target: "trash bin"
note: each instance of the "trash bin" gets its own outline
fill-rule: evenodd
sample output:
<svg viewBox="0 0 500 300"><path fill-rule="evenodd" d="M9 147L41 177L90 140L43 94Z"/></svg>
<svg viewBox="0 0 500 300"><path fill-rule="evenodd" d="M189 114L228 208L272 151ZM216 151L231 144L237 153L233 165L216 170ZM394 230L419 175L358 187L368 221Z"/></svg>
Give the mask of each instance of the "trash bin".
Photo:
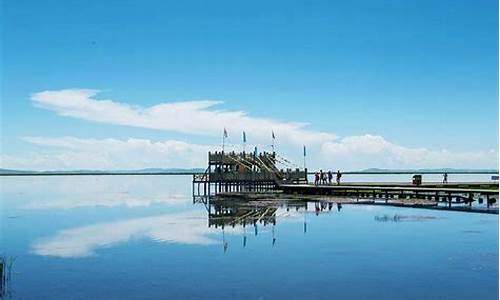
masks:
<svg viewBox="0 0 500 300"><path fill-rule="evenodd" d="M422 181L422 175L413 175L412 180L412 184L415 185L421 185Z"/></svg>

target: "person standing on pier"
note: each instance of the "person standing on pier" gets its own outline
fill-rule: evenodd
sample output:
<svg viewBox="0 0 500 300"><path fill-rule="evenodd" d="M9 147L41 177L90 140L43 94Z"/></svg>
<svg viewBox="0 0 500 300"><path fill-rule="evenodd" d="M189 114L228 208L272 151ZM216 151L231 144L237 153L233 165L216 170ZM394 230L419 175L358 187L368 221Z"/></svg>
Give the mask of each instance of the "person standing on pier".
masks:
<svg viewBox="0 0 500 300"><path fill-rule="evenodd" d="M337 185L340 185L340 180L342 175L339 169L337 172L336 179Z"/></svg>
<svg viewBox="0 0 500 300"><path fill-rule="evenodd" d="M328 173L328 183L331 184L332 182L333 175L331 170L329 170Z"/></svg>
<svg viewBox="0 0 500 300"><path fill-rule="evenodd" d="M448 174L445 172L443 175L443 184L447 184L448 182Z"/></svg>
<svg viewBox="0 0 500 300"><path fill-rule="evenodd" d="M319 180L320 176L319 178L319 173L317 172L315 172L315 184L316 186L319 184Z"/></svg>
<svg viewBox="0 0 500 300"><path fill-rule="evenodd" d="M324 177L325 175L322 169L320 171L320 184L323 184L324 182L325 177Z"/></svg>

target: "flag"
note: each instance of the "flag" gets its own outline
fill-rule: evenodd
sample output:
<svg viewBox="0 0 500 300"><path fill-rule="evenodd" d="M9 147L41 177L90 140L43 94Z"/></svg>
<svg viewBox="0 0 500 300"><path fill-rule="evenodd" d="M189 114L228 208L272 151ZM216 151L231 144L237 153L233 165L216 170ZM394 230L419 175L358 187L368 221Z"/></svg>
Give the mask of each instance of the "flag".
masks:
<svg viewBox="0 0 500 300"><path fill-rule="evenodd" d="M303 145L303 155L305 158L306 154L306 147L307 146Z"/></svg>
<svg viewBox="0 0 500 300"><path fill-rule="evenodd" d="M226 138L228 137L228 134L226 128L224 128L223 137Z"/></svg>
<svg viewBox="0 0 500 300"><path fill-rule="evenodd" d="M244 130L243 133L243 143L246 143L246 134Z"/></svg>
<svg viewBox="0 0 500 300"><path fill-rule="evenodd" d="M272 132L272 137L273 141L275 139L275 135L273 130Z"/></svg>

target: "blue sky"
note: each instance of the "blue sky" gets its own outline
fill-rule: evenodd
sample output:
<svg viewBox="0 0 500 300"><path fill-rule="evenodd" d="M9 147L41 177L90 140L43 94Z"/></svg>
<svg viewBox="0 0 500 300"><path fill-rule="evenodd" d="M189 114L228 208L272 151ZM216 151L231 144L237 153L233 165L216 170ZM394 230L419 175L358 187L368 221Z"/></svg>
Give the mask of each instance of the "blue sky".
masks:
<svg viewBox="0 0 500 300"><path fill-rule="evenodd" d="M239 144L241 130L247 130L249 143L268 145L263 133L275 128L258 129L261 125L285 126L276 136L284 155L300 161L302 139L307 142L313 166L352 168L377 167L496 167L498 162L498 5L496 1L156 1L39 1L7 0L2 2L2 166L39 169L100 167L117 168L180 165L193 166L204 162L191 157L175 158L179 153L161 143L175 142L196 155L220 143L221 126L230 130L230 143ZM195 108L162 121L162 115L140 114L144 109L164 103L211 100L223 102L200 109L204 111L243 112L250 120L241 121L216 113L209 116L220 119L198 130L190 125L204 120ZM52 93L40 101L33 100L34 94L46 91L60 92L69 89L89 89L101 91L85 98L85 105L68 107L67 103L75 103L81 94L64 94L63 104L54 102ZM153 158L128 164L139 152L130 151L130 138L146 144ZM116 150L96 153L92 147L102 148L106 139ZM133 105L129 117L119 114L124 105ZM103 108L99 104L105 98L118 105ZM93 152L99 157L91 164L85 163ZM287 126L292 122L308 123L298 128ZM138 121L135 112L145 118ZM162 154L171 157L163 161ZM181 124L179 128L169 123Z"/></svg>

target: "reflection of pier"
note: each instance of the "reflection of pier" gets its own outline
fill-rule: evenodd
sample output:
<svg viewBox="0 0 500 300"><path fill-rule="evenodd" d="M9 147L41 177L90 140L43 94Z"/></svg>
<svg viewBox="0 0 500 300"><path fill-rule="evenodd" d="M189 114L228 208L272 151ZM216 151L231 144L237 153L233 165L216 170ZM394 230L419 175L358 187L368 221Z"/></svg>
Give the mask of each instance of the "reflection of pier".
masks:
<svg viewBox="0 0 500 300"><path fill-rule="evenodd" d="M287 201L282 200L276 201L269 200L263 201L258 200L242 201L238 199L225 196L221 197L216 196L209 199L206 198L208 202L204 202L208 212L208 226L218 228L252 225L260 224L264 226L271 225L276 225L278 218L281 217L292 216L297 213L313 213L317 215L324 212L329 212L333 210L340 211L342 207L342 203L337 203L333 201L321 200L315 200L299 201L295 200Z"/></svg>
<svg viewBox="0 0 500 300"><path fill-rule="evenodd" d="M209 223L209 227L213 226L218 227L241 225L245 226L248 224L262 224L265 226L268 224L276 224L276 215L277 207L271 207L261 206L263 207L244 205L230 205L218 203L210 203L209 213L208 217Z"/></svg>
<svg viewBox="0 0 500 300"><path fill-rule="evenodd" d="M208 226L220 230L222 237L222 244L225 253L229 247L229 241L226 237L228 232L236 233L232 228L237 228L236 232L242 236L243 241L242 246L246 248L247 244L248 234L258 236L262 228L270 227L271 238L270 245L275 246L277 239L277 235L276 231L278 220L288 218L303 220L303 234L307 233L307 214L313 214L317 216L324 213L328 213L341 210L343 204L330 201L300 201L294 200L288 201L278 200L280 201L266 200L267 201L256 200L242 201L241 198L231 198L227 194L221 197L218 196L199 198L199 202L206 206L208 214Z"/></svg>
<svg viewBox="0 0 500 300"><path fill-rule="evenodd" d="M216 196L204 199L208 200L205 203L208 213L208 226L221 229L222 236L222 244L225 253L229 247L229 243L226 239L226 229L238 227L242 230L242 246L244 249L247 245L247 231L249 226L251 232L256 236L258 235L260 226L264 227L271 226L271 246L274 247L277 240L275 227L277 222L277 212L286 205L286 212L292 208L296 211L302 210L304 214L304 233L306 232L305 213L307 210L307 202L300 202L288 205L283 202L278 203L268 201L264 202L256 201L240 201L237 199L220 198Z"/></svg>

